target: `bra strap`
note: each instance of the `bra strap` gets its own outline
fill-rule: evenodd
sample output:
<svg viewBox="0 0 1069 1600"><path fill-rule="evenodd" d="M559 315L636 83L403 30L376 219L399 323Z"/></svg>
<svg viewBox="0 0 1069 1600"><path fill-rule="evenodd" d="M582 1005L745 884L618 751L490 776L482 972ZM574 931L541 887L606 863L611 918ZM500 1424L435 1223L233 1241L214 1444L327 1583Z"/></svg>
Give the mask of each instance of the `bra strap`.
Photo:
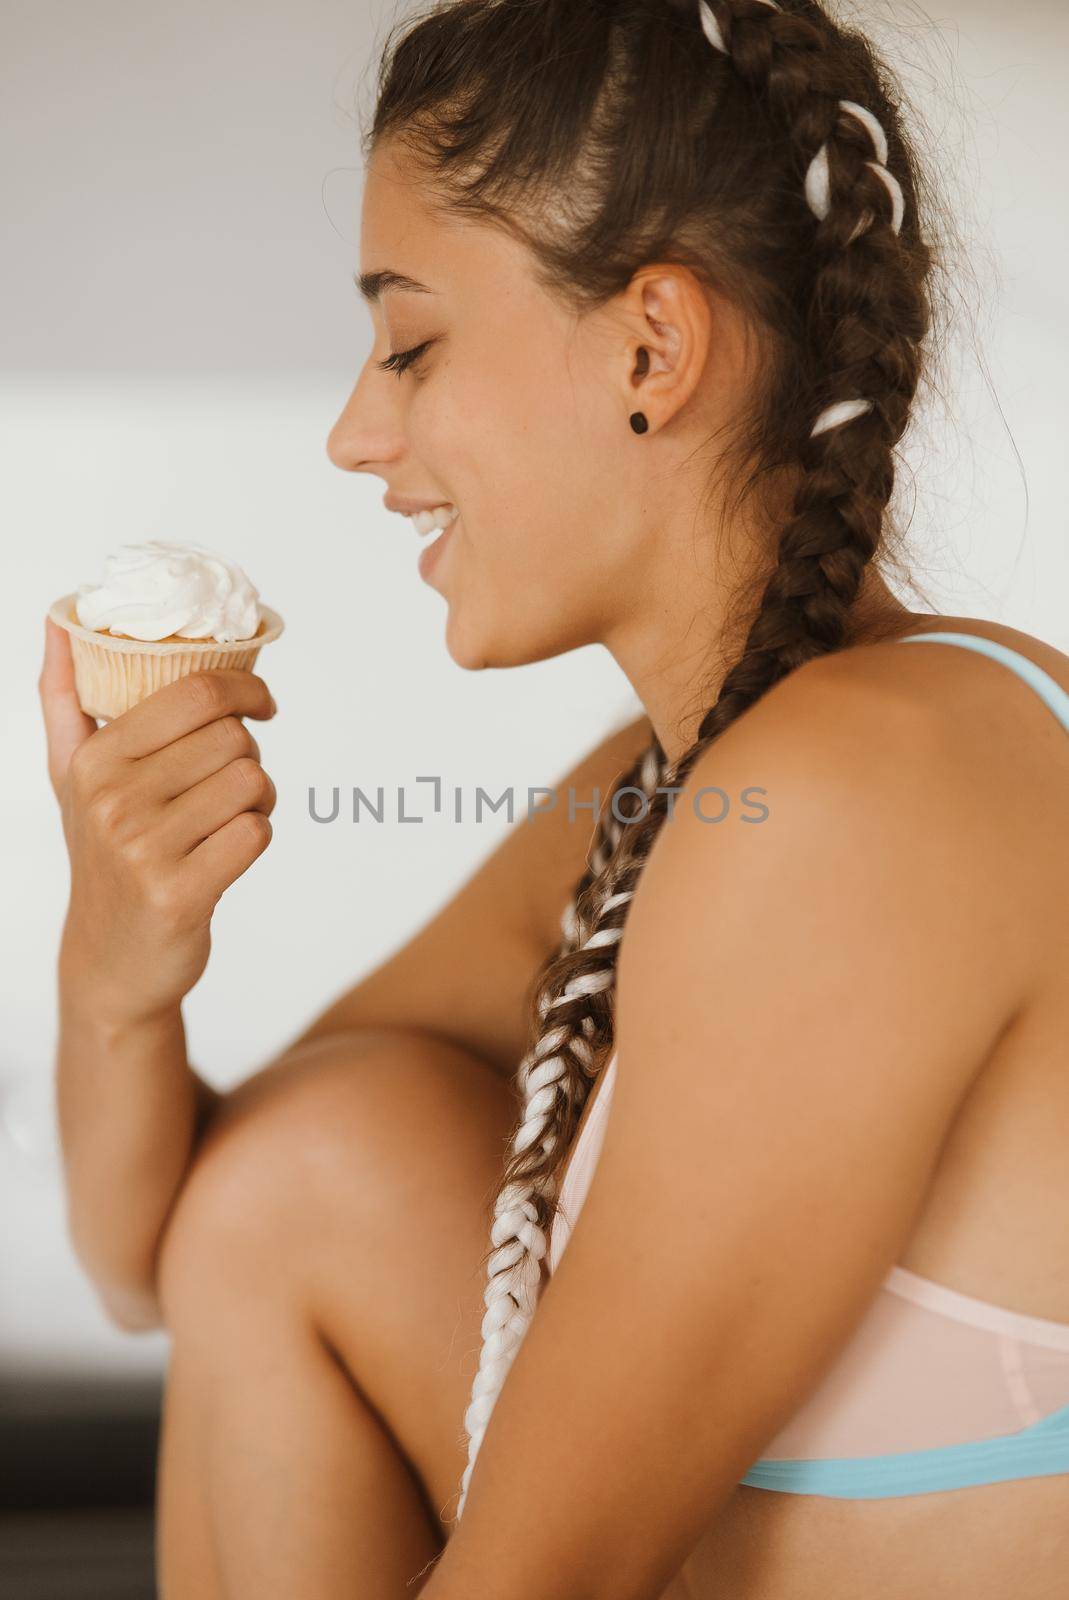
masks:
<svg viewBox="0 0 1069 1600"><path fill-rule="evenodd" d="M1037 693L1065 729L1069 733L1069 693L1030 658L1007 646L983 636L954 631L933 631L902 636L897 642L936 642L956 644L975 651L1001 663L1013 671Z"/></svg>

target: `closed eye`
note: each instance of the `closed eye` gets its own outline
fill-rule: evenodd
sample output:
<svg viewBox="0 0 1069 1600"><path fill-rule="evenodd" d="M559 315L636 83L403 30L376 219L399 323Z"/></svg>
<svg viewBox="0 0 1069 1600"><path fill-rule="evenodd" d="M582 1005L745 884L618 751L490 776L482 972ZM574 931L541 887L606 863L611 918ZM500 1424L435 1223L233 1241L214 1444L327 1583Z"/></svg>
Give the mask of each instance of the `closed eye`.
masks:
<svg viewBox="0 0 1069 1600"><path fill-rule="evenodd" d="M388 357L375 363L381 370L394 371L400 376L411 368L434 341L428 340L422 344L405 351L395 352Z"/></svg>

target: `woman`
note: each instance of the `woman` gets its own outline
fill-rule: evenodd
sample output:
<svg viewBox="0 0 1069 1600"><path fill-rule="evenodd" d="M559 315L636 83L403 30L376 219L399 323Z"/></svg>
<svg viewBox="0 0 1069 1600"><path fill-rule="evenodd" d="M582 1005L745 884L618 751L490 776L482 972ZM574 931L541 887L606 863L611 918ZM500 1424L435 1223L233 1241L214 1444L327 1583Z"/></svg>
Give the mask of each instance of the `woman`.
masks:
<svg viewBox="0 0 1069 1600"><path fill-rule="evenodd" d="M444 509L420 572L446 599L448 652L464 667L519 665L599 641L627 673L647 714L600 745L559 787L605 797L593 837L566 810L516 830L412 943L338 1000L267 1069L221 1097L188 1066L179 1003L204 968L214 901L268 844L274 792L241 718L272 714L263 680L235 672L184 679L97 731L77 711L64 644L51 633L41 687L73 870L61 961L60 1101L74 1243L113 1317L127 1328L165 1324L173 1339L161 1456L159 1565L164 1599L428 1595L434 1600L779 1600L1059 1593L1069 1566L1069 1277L1065 1269L1069 852L1069 659L1042 641L997 623L907 610L888 585L895 458L930 351L936 254L920 213L926 189L885 66L811 0L455 1L411 24L388 54L368 143L360 274L376 345L328 442L334 464L383 478L394 510Z"/></svg>

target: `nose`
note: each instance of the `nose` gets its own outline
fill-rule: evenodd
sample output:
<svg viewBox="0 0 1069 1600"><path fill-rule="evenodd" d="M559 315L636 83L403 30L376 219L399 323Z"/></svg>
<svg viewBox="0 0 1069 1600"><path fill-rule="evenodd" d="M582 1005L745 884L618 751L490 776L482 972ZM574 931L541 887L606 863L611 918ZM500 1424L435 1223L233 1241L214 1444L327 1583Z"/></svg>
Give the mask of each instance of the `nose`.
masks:
<svg viewBox="0 0 1069 1600"><path fill-rule="evenodd" d="M395 461L403 454L404 445L400 413L390 402L388 391L374 381L375 375L365 366L326 439L326 452L330 461L339 469L351 472L366 471L373 472L381 465Z"/></svg>

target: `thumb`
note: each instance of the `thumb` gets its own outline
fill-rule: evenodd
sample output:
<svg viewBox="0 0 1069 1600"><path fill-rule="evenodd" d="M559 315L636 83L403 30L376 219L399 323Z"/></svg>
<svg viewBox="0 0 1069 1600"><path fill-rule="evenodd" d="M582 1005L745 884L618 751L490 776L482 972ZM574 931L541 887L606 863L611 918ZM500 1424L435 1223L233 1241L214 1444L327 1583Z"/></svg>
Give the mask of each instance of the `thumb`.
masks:
<svg viewBox="0 0 1069 1600"><path fill-rule="evenodd" d="M96 721L82 710L77 696L70 639L66 631L46 615L44 661L38 683L47 739L49 776L58 800L73 751L97 730Z"/></svg>

